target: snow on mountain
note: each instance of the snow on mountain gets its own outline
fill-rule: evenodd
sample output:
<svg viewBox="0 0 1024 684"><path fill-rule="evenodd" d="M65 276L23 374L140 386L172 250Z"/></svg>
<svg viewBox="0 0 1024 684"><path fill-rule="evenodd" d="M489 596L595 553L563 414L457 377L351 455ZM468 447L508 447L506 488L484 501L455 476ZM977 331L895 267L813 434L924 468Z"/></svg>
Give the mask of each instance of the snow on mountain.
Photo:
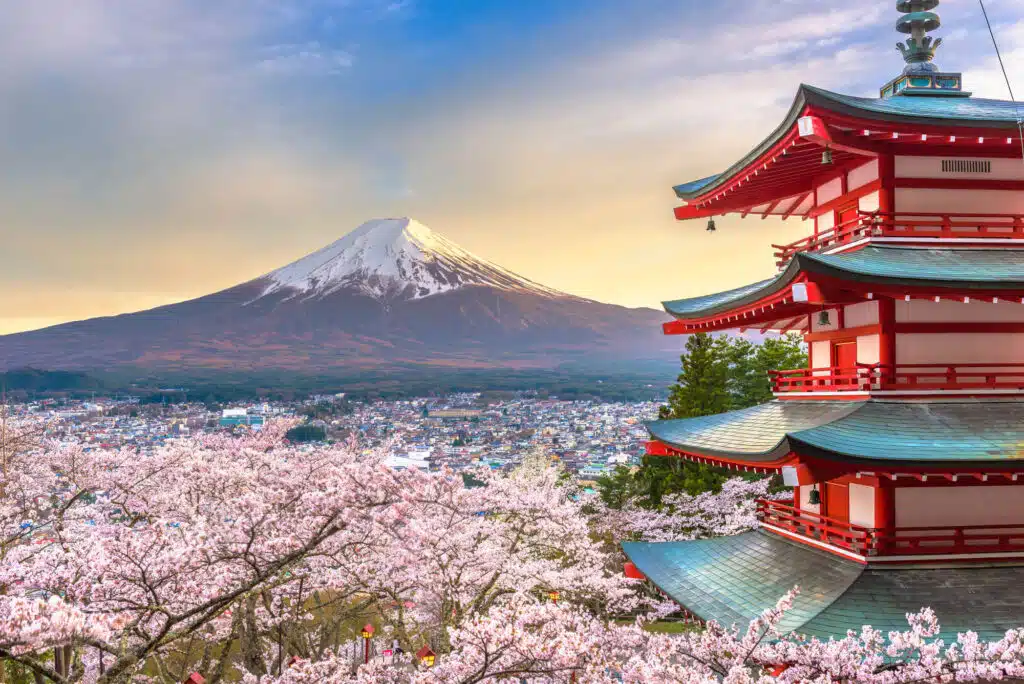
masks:
<svg viewBox="0 0 1024 684"><path fill-rule="evenodd" d="M260 297L280 292L293 292L288 298L317 299L343 289L354 289L377 299L419 299L473 285L482 285L509 291L520 291L548 297L569 297L569 295L533 282L471 253L410 217L370 220L335 242L261 278L267 284Z"/></svg>

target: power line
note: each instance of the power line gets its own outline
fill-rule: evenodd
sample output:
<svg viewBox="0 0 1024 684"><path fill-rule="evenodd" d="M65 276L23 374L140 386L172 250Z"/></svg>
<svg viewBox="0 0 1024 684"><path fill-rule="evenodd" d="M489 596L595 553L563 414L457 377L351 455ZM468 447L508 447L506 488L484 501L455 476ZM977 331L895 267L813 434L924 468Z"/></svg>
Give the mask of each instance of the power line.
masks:
<svg viewBox="0 0 1024 684"><path fill-rule="evenodd" d="M1021 143L1022 153L1022 160L1024 160L1024 119L1022 119L1004 61L988 15L983 0L979 0L983 15L994 46L998 61L1008 88L1009 93L1014 106Z"/></svg>

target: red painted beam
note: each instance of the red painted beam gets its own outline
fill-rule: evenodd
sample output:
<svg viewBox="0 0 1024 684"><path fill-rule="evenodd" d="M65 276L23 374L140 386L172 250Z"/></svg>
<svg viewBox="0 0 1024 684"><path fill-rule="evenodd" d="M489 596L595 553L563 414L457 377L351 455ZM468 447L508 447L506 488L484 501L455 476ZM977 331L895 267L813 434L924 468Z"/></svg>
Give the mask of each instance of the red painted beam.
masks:
<svg viewBox="0 0 1024 684"><path fill-rule="evenodd" d="M691 331L684 322L677 320L664 323L662 327L664 335L676 335L689 334Z"/></svg>
<svg viewBox="0 0 1024 684"><path fill-rule="evenodd" d="M811 332L804 335L805 342L823 341L827 341L880 334L882 327L878 324L868 325L829 331Z"/></svg>
<svg viewBox="0 0 1024 684"><path fill-rule="evenodd" d="M668 456L672 455L672 452L667 445L657 440L651 440L646 442L645 449L647 455L656 456Z"/></svg>
<svg viewBox="0 0 1024 684"><path fill-rule="evenodd" d="M936 189L1006 190L1013 191L1024 191L1024 180L976 179L930 178L894 178L895 188Z"/></svg>
<svg viewBox="0 0 1024 684"><path fill-rule="evenodd" d="M726 212L719 208L711 209L704 209L692 204L687 205L674 208L674 214L676 219L682 221L700 218L707 218L713 216L720 215Z"/></svg>

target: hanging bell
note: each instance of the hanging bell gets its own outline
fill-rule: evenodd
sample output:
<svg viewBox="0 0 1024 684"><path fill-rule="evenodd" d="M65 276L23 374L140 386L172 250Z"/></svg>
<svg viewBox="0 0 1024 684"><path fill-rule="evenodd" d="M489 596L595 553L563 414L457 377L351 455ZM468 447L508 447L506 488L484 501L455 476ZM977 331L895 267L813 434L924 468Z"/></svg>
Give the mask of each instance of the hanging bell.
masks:
<svg viewBox="0 0 1024 684"><path fill-rule="evenodd" d="M814 487L809 494L808 499L808 503L811 505L821 505L821 499L819 491L817 485L814 485Z"/></svg>
<svg viewBox="0 0 1024 684"><path fill-rule="evenodd" d="M829 311L825 310L821 310L818 315L817 323L821 326L827 326L831 325Z"/></svg>
<svg viewBox="0 0 1024 684"><path fill-rule="evenodd" d="M709 218L709 219L706 230L709 232L715 232L716 230L716 225L713 217L711 218Z"/></svg>
<svg viewBox="0 0 1024 684"><path fill-rule="evenodd" d="M833 154L830 148L826 147L822 154L822 165L833 165Z"/></svg>

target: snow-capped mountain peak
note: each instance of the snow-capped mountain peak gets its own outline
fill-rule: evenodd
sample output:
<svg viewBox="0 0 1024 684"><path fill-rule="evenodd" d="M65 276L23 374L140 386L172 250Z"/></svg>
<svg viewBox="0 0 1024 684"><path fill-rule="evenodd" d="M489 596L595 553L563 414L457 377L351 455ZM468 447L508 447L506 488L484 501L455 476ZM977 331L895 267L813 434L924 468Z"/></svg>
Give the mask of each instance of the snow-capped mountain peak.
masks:
<svg viewBox="0 0 1024 684"><path fill-rule="evenodd" d="M391 298L418 299L474 285L487 286L510 291L523 291L550 297L568 295L533 282L474 255L416 220L409 218L372 219L335 242L263 277L267 283L262 296L283 291L293 291L292 297L318 298L343 289L354 289L378 299Z"/></svg>

